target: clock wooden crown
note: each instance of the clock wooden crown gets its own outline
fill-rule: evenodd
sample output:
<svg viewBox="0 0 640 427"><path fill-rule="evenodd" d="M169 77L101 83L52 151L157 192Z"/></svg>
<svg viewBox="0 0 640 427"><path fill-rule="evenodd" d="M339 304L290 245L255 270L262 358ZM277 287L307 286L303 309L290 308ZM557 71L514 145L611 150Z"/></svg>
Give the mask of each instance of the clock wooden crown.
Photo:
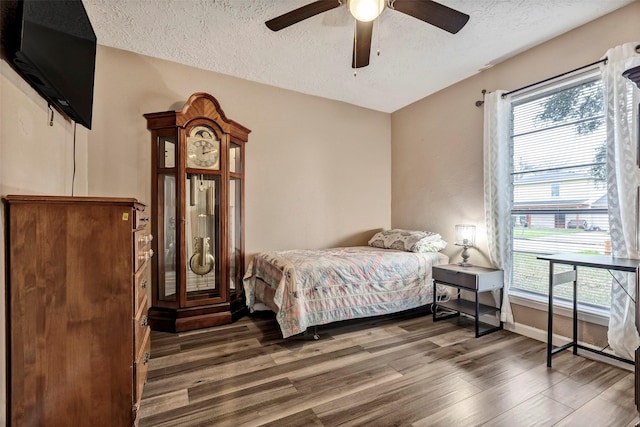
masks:
<svg viewBox="0 0 640 427"><path fill-rule="evenodd" d="M192 94L183 107L181 111L169 111L143 114L148 121L148 129L164 127L169 126L178 126L184 128L188 126L191 121L201 118L210 121L214 121L219 126L221 131L244 142L248 142L248 135L252 131L234 121L227 118L218 101L212 95L202 92ZM162 122L163 118L169 122Z"/></svg>

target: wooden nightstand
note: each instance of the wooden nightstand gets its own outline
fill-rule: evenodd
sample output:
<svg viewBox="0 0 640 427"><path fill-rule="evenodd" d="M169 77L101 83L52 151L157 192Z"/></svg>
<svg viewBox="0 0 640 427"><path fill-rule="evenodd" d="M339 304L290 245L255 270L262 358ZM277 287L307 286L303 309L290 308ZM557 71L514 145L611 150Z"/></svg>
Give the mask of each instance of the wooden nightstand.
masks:
<svg viewBox="0 0 640 427"><path fill-rule="evenodd" d="M503 270L492 268L473 266L465 267L456 264L433 266L433 289L434 293L433 316L434 321L447 319L464 313L475 317L475 336L478 337L503 328L500 318L500 307L502 303L503 281ZM495 306L479 303L479 293L492 291L500 289L499 305ZM438 301L437 294L437 284L458 288L457 297L452 297L447 300ZM471 301L461 298L460 291L473 292L476 301ZM497 325L486 322L480 319L481 317L494 319ZM480 324L487 327L480 331ZM438 313L438 308L443 309Z"/></svg>

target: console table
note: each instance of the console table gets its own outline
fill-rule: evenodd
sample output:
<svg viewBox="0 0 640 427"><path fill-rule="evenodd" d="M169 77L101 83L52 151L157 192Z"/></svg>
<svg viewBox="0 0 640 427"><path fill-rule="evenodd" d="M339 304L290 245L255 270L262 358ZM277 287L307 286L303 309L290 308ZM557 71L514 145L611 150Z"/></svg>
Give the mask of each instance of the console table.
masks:
<svg viewBox="0 0 640 427"><path fill-rule="evenodd" d="M640 259L619 258L603 255L569 254L550 255L538 256L537 259L549 261L549 294L548 317L547 366L551 367L552 355L573 346L573 354L577 354L578 348L600 354L626 363L635 364L635 404L640 413L640 346L635 353L635 362L617 356L578 344L577 322L578 318L577 301L577 270L578 266L635 273L636 299L636 327L640 332L640 282ZM553 292L554 286L573 281L573 337L572 342L554 349L552 344L553 328ZM554 264L572 265L574 269L559 273L554 273Z"/></svg>

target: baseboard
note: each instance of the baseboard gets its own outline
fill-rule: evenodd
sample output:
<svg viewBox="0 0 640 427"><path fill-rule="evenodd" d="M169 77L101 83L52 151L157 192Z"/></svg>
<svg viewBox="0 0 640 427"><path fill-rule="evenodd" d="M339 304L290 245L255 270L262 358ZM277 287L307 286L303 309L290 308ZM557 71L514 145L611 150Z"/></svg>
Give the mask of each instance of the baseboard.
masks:
<svg viewBox="0 0 640 427"><path fill-rule="evenodd" d="M547 331L532 327L531 326L517 323L513 324L506 324L505 322L504 329L545 343L547 342ZM578 349L578 355L583 357L602 362L633 372L634 370L634 366L608 357L580 349ZM555 334L553 334L552 342L554 346L561 346L568 343L572 340L567 337Z"/></svg>

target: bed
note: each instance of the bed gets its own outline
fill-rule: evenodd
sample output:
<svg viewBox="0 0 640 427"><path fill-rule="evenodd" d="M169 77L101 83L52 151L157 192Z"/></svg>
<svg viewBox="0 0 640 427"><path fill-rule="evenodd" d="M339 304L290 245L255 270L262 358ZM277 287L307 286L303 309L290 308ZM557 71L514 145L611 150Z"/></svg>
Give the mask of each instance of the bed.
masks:
<svg viewBox="0 0 640 427"><path fill-rule="evenodd" d="M275 313L284 338L305 332L307 328L339 321L398 312L427 305L433 303L432 266L448 263L448 257L438 251L447 245L438 234L403 230L388 230L374 234L368 246L344 247L314 250L293 250L261 252L249 262L243 281L247 303L251 312L267 307Z"/></svg>

